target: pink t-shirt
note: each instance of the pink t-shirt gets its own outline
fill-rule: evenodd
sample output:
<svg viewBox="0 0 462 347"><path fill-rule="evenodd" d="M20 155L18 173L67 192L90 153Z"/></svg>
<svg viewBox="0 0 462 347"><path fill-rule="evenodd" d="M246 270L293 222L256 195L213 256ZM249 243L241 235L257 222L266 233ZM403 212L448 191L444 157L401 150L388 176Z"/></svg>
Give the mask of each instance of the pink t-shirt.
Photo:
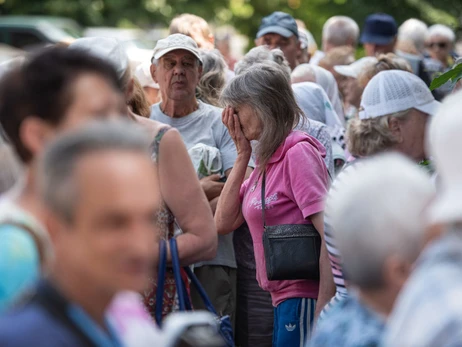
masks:
<svg viewBox="0 0 462 347"><path fill-rule="evenodd" d="M316 139L300 131L293 130L271 158L266 169L265 201L266 207L266 224L271 226L282 224L310 224L308 217L324 210L324 199L327 193L328 175L323 159L325 152L324 148ZM253 240L256 264L257 279L261 288L271 293L273 306L277 306L281 302L290 298L318 298L319 281L300 280L269 281L267 277L264 250L262 242L263 230L261 195L261 180L259 171L257 168L242 185L240 193L243 215L249 227Z"/></svg>

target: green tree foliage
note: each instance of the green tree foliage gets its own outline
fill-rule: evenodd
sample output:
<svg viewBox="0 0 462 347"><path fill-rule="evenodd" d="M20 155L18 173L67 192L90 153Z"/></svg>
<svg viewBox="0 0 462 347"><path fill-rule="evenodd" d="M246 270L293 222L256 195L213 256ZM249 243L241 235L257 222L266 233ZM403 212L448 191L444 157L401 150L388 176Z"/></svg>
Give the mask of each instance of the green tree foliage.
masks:
<svg viewBox="0 0 462 347"><path fill-rule="evenodd" d="M0 0L0 14L21 14L66 16L74 19L83 25L132 26L146 28L158 25L167 25L175 15L186 12L196 14L217 25L226 24L232 24L242 33L253 39L262 17L276 10L286 11L305 22L308 28L319 42L322 26L327 19L334 15L346 15L352 17L362 26L365 16L375 12L385 12L394 16L399 23L411 17L420 18L430 24L438 22L450 25L455 29L459 29L460 23L454 14L462 12L462 1L458 0Z"/></svg>

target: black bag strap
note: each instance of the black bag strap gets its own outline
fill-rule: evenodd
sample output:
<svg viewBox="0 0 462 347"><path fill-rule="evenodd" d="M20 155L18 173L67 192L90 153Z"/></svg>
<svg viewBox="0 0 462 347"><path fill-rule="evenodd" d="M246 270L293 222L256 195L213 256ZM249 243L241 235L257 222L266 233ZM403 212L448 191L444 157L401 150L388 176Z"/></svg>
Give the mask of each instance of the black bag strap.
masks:
<svg viewBox="0 0 462 347"><path fill-rule="evenodd" d="M265 192L266 174L266 170L264 170L262 176L261 193L261 197L262 213L263 225L264 229L266 228L265 209L266 209L265 198Z"/></svg>

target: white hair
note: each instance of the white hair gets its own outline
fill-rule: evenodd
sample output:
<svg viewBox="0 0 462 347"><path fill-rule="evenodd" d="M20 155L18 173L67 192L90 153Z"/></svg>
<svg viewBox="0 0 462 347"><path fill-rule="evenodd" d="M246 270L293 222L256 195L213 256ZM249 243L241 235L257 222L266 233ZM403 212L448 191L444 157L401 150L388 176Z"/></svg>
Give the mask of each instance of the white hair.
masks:
<svg viewBox="0 0 462 347"><path fill-rule="evenodd" d="M313 65L307 64L300 64L292 71L291 75L291 79L292 83L311 82L317 83L316 82L316 75L314 70Z"/></svg>
<svg viewBox="0 0 462 347"><path fill-rule="evenodd" d="M284 56L284 53L279 49L272 49L272 50L265 46L258 46L250 50L244 57L244 58L235 65L235 74L240 75L246 72L250 69L256 64L267 63L265 62L271 61L277 63L282 70L286 76L289 83L290 83L290 79L291 69L287 61Z"/></svg>
<svg viewBox="0 0 462 347"><path fill-rule="evenodd" d="M327 95L338 116L342 121L344 118L344 112L342 103L339 96L339 92L337 83L332 73L325 69L321 67L316 65L304 64L299 64L294 70L291 75L292 83L309 82L313 82L317 84L323 88Z"/></svg>
<svg viewBox="0 0 462 347"><path fill-rule="evenodd" d="M398 41L408 41L412 42L417 50L422 53L425 48L425 41L427 37L428 31L428 27L424 22L414 18L412 18L407 20L399 27L398 32Z"/></svg>
<svg viewBox="0 0 462 347"><path fill-rule="evenodd" d="M354 47L357 44L360 30L358 25L352 18L345 16L334 16L327 20L323 27L322 37L324 41L328 42L335 46L342 46L347 45L351 42Z"/></svg>
<svg viewBox="0 0 462 347"><path fill-rule="evenodd" d="M326 201L326 221L332 226L335 242L340 252L346 278L353 284L365 289L379 288L384 284L383 267L389 256L396 255L413 263L417 258L424 240L425 212L435 194L434 187L428 175L414 163L399 153L388 153L364 160L348 168L338 176Z"/></svg>
<svg viewBox="0 0 462 347"><path fill-rule="evenodd" d="M450 42L454 42L456 37L454 32L452 29L445 25L440 24L437 24L430 26L428 30L428 34L427 39L431 38L435 36L441 36L445 38Z"/></svg>

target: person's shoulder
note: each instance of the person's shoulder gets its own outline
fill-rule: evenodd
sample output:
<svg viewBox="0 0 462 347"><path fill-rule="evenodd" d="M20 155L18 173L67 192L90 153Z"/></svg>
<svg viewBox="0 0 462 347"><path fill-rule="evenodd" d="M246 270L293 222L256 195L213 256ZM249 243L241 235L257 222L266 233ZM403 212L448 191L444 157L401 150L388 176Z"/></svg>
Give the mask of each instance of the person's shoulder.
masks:
<svg viewBox="0 0 462 347"><path fill-rule="evenodd" d="M321 147L322 145L318 139L313 135L303 132L304 131L295 130L290 133L285 142L284 145L289 147L286 153L286 158L290 160L290 158L299 156L300 155L309 156L313 156L318 157L322 151Z"/></svg>
<svg viewBox="0 0 462 347"><path fill-rule="evenodd" d="M7 346L16 347L56 345L57 340L61 340L62 332L60 325L50 314L39 305L31 303L20 309L4 315L0 318L0 340Z"/></svg>
<svg viewBox="0 0 462 347"><path fill-rule="evenodd" d="M160 109L160 103L157 103L150 106L150 116L149 118L153 120L157 120L157 118L158 118L162 115L162 111Z"/></svg>
<svg viewBox="0 0 462 347"><path fill-rule="evenodd" d="M221 118L223 110L222 108L206 103L202 101L198 101L200 105L200 109L202 110L203 115L209 117L213 117L215 121L216 120L218 119L221 124Z"/></svg>

